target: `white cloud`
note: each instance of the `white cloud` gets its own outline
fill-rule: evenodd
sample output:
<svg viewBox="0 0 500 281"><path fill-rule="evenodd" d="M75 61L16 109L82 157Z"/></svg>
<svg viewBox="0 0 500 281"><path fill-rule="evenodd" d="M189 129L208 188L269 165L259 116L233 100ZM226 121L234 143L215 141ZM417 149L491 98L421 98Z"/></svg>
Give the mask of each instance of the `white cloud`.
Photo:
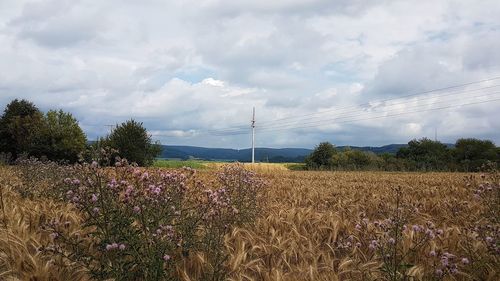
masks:
<svg viewBox="0 0 500 281"><path fill-rule="evenodd" d="M500 75L500 57L497 51L500 46L500 6L498 1L423 0L385 1L340 0L234 1L207 0L199 1L133 1L3 0L0 6L0 107L15 98L29 98L43 109L60 108L74 112L91 139L108 131L107 125L134 118L141 121L165 143L236 147L248 147L248 136L235 134L248 126L251 107L256 106L259 132L258 146L311 146L324 139L340 144L373 145L407 141L412 137L433 136L436 128L445 142L461 136L488 137L499 143L498 102L440 111L433 111L383 118L373 117L426 108L444 100L415 100L397 105L381 102L365 103ZM330 120L315 126L290 130L318 120ZM223 137L210 135L206 130L225 129ZM481 98L469 93L461 96L463 102ZM267 130L274 119L304 116L298 119L281 120Z"/></svg>

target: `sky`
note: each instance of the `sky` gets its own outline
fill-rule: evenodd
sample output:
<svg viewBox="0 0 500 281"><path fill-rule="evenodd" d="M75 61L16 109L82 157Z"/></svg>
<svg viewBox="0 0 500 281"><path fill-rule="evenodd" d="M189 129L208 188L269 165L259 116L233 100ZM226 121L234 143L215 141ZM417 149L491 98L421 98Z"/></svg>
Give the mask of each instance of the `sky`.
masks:
<svg viewBox="0 0 500 281"><path fill-rule="evenodd" d="M15 98L31 100L42 110L61 109L74 115L90 140L106 135L112 126L131 119L142 122L154 139L168 145L193 145L211 147L246 148L251 145L251 129L252 107L256 110L255 139L257 147L312 147L326 140L337 145L377 146L392 143L405 143L412 139L425 137L451 143L462 136L489 139L500 145L500 2L496 0L394 0L276 0L249 0L233 1L211 0L109 0L103 1L81 0L0 0L0 109Z"/></svg>

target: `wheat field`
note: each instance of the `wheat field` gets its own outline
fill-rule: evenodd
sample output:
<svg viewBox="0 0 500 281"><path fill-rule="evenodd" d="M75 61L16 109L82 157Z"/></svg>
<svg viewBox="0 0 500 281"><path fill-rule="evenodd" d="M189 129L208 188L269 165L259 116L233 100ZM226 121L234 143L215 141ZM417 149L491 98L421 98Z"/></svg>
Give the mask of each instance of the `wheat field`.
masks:
<svg viewBox="0 0 500 281"><path fill-rule="evenodd" d="M498 224L494 225L485 215L488 207L483 201L473 199L475 183L488 180L498 185L498 178L482 178L481 174L439 173L338 172L322 172L288 171L284 169L273 169L267 166L258 168L260 175L268 181L266 209L252 227L233 229L225 239L226 249L229 254L227 262L228 280L500 280L498 253L492 252L491 245L483 243L484 237L478 234L483 224L498 235ZM71 222L69 228L78 228L80 216L71 206L41 198L32 200L23 198L15 191L22 187L19 179L10 168L0 168L0 176L2 209L0 224L0 280L89 280L85 271L79 267L66 264L41 254L37 249L50 239L40 228L42 222L55 218L62 218ZM404 221L405 225L396 241L401 256L398 260L398 273L389 271L386 264L393 262L392 257L383 257L372 245L375 238L380 245L394 245L393 241L386 239L391 231L379 225L389 225L392 221ZM191 268L179 264L180 280L196 280L188 274ZM210 178L212 171L201 171L201 178ZM426 238L423 228L433 232L432 239ZM443 268L443 255L450 264ZM493 241L493 247L497 247L499 241ZM389 249L379 245L377 249Z"/></svg>

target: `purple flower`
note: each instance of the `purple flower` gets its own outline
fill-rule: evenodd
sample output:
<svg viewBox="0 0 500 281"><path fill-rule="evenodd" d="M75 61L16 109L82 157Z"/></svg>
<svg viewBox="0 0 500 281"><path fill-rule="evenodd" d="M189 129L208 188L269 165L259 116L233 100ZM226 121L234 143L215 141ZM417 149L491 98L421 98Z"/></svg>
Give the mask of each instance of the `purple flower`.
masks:
<svg viewBox="0 0 500 281"><path fill-rule="evenodd" d="M166 254L166 255L163 256L164 261L168 262L171 258L171 256Z"/></svg>
<svg viewBox="0 0 500 281"><path fill-rule="evenodd" d="M135 206L134 205L133 210L135 213L139 213L141 210L139 206Z"/></svg>
<svg viewBox="0 0 500 281"><path fill-rule="evenodd" d="M442 276L443 275L443 271L440 269L436 269L435 273L436 273L437 276Z"/></svg>
<svg viewBox="0 0 500 281"><path fill-rule="evenodd" d="M98 207L95 207L92 209L93 213L98 214L100 210Z"/></svg>
<svg viewBox="0 0 500 281"><path fill-rule="evenodd" d="M493 242L493 238L489 236L488 235L485 239L487 243L492 243Z"/></svg>
<svg viewBox="0 0 500 281"><path fill-rule="evenodd" d="M436 256L436 252L433 250L429 252L429 254L431 257L435 257Z"/></svg>
<svg viewBox="0 0 500 281"><path fill-rule="evenodd" d="M443 230L442 229L438 229L437 231L436 229L436 234L438 235L442 235L443 234Z"/></svg>
<svg viewBox="0 0 500 281"><path fill-rule="evenodd" d="M119 250L125 250L126 246L126 245L122 243L120 244L119 245Z"/></svg>
<svg viewBox="0 0 500 281"><path fill-rule="evenodd" d="M56 232L54 232L49 235L51 239L55 239L60 235Z"/></svg>
<svg viewBox="0 0 500 281"><path fill-rule="evenodd" d="M355 228L358 230L362 229L361 228L361 225L360 224L356 224Z"/></svg>
<svg viewBox="0 0 500 281"><path fill-rule="evenodd" d="M413 225L412 228L414 232L419 232L421 229L419 225Z"/></svg>
<svg viewBox="0 0 500 281"><path fill-rule="evenodd" d="M469 259L465 257L461 259L461 262L465 265L469 264Z"/></svg>
<svg viewBox="0 0 500 281"><path fill-rule="evenodd" d="M96 202L98 199L98 197L94 194L92 194L91 198L91 202Z"/></svg>

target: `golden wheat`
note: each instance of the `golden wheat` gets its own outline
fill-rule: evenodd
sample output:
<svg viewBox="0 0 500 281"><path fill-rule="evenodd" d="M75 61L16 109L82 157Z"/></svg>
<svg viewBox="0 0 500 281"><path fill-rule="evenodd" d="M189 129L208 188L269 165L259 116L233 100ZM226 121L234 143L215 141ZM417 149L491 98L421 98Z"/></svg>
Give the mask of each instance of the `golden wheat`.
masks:
<svg viewBox="0 0 500 281"><path fill-rule="evenodd" d="M423 224L430 220L444 229L443 237L432 243L426 251L441 248L451 252L483 257L487 251L481 243L472 244L472 248L464 250L463 246L468 236L464 234L465 226L481 219L482 206L471 198L472 188L464 184L464 174L454 173L397 173L375 172L308 172L288 171L281 165L265 165L259 164L247 166L258 171L269 181L267 209L251 228L235 228L225 239L229 257L227 264L230 280L383 280L380 260L360 247L341 253L333 245L349 233L356 233L354 226L362 216L372 220L386 218L393 200L393 188L401 186L403 199L414 204L411 222ZM70 222L71 231L78 231L80 222L79 214L69 205L42 199L29 200L21 197L12 189L21 183L13 171L7 168L0 168L0 180L3 203L0 224L0 280L89 280L85 271L73 264L61 264L62 262L40 254L36 249L50 239L40 229L40 225L53 218ZM201 276L202 265L205 259L201 252L179 263L178 272L181 280L196 280L196 276ZM406 272L416 280L422 280L428 266L425 252ZM483 280L500 280L497 257L486 261L481 274ZM407 230L402 241L404 249L410 249L414 232ZM464 271L444 280L472 280L475 278ZM209 178L214 171L201 172L201 177Z"/></svg>

